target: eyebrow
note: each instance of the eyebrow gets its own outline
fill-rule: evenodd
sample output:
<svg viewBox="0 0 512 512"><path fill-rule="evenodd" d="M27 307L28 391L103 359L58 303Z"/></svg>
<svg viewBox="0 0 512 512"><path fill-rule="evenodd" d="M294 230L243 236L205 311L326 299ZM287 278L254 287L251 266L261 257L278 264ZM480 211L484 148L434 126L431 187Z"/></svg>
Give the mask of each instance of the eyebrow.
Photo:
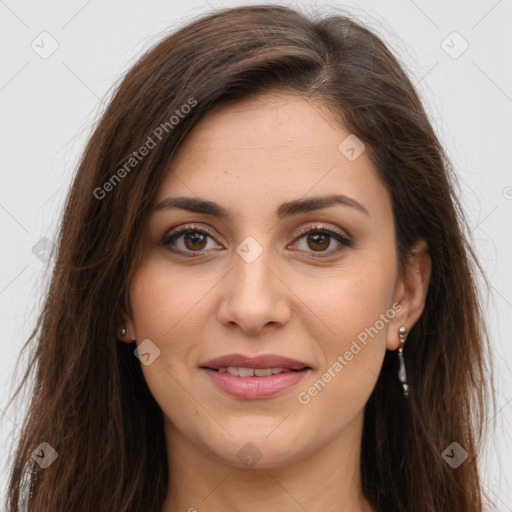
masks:
<svg viewBox="0 0 512 512"><path fill-rule="evenodd" d="M332 194L332 195L312 197L307 199L295 200L287 202L281 204L277 210L277 216L280 220L285 217L327 208L336 205L351 207L369 216L368 210L359 202L351 198L341 194ZM178 197L168 197L157 204L153 209L154 213L160 210L176 208L197 213L211 215L220 218L230 218L231 215L229 210L212 201L194 197L176 196Z"/></svg>

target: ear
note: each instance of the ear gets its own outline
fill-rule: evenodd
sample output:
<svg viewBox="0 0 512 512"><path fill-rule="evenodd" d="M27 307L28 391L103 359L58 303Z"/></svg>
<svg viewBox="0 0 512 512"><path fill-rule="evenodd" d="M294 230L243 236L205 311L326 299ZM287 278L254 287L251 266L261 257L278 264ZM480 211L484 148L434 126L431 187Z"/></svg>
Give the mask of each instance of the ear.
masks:
<svg viewBox="0 0 512 512"><path fill-rule="evenodd" d="M128 313L126 307L122 306L120 310L121 315L121 319L120 324L117 331L117 340L127 343L131 343L136 340L134 323L132 319L133 315ZM123 328L127 330L124 335L122 334ZM127 306L130 307L130 305Z"/></svg>
<svg viewBox="0 0 512 512"><path fill-rule="evenodd" d="M428 245L425 240L420 239L413 246L410 257L406 261L404 270L402 275L398 277L397 284L395 288L394 303L398 303L401 307L399 311L391 321L387 333L386 348L390 350L397 350L400 346L399 335L398 331L401 326L405 326L409 332L421 315L424 308L430 280L431 268L431 258L428 252Z"/></svg>

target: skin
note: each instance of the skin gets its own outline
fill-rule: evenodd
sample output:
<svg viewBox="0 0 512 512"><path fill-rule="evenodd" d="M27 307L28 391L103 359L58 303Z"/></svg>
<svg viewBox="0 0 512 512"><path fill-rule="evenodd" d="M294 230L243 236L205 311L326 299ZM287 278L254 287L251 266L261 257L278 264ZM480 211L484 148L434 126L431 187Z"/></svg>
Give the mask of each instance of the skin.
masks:
<svg viewBox="0 0 512 512"><path fill-rule="evenodd" d="M182 195L212 200L232 212L227 219L173 208L156 211L150 219L143 255L129 286L133 318L122 312L127 331L124 342L150 340L162 351L150 365L141 365L147 384L164 413L170 477L168 494L162 512L204 510L211 512L230 510L357 512L373 510L361 492L359 459L364 407L376 383L386 350L397 350L400 345L398 330L403 324L410 330L423 311L431 264L424 241L419 241L403 275L398 274L391 198L365 153L350 162L337 147L351 132L332 119L322 106L297 95L270 93L210 111L192 131L179 150L157 194L155 205L167 197ZM230 353L256 355L271 352L303 361L314 369L298 384L268 399L244 399L232 397L218 389L198 366L204 361ZM349 348L358 335L388 312L388 322L362 348L308 404L299 403L298 393L311 387ZM278 219L275 211L282 202L332 194L335 190L361 203L368 213L344 204ZM191 223L214 234L201 242L179 237L173 247L199 255L195 259L175 254L161 240L176 227ZM328 229L338 229L354 243L346 248L332 237L321 243L298 233L301 228L317 229L319 224ZM235 250L250 235L264 249L261 255L249 264ZM249 441L261 457L253 467L245 464L237 454Z"/></svg>

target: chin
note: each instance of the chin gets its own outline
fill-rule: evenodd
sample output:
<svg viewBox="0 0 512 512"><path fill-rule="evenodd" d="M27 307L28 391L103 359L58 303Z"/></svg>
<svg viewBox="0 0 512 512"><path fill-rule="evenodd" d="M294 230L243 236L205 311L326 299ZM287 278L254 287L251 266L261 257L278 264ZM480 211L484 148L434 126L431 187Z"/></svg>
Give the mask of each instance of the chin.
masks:
<svg viewBox="0 0 512 512"><path fill-rule="evenodd" d="M217 442L210 438L205 441L206 448L216 457L222 460L227 465L239 468L254 469L267 469L276 468L294 463L305 455L307 443L303 435L300 436L300 443L288 433L280 434L269 429L264 431L247 430L245 434L238 433L232 437L226 434ZM273 427L275 430L275 421Z"/></svg>

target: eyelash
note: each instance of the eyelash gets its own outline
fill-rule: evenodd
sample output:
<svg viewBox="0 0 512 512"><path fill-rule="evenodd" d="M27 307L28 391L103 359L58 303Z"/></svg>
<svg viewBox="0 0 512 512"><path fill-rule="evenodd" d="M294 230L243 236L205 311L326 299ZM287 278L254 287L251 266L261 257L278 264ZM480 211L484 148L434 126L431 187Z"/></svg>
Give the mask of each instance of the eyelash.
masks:
<svg viewBox="0 0 512 512"><path fill-rule="evenodd" d="M320 224L301 229L296 235L294 239L294 243L307 234L312 233L319 233L329 235L341 244L338 248L328 251L313 252L316 258L328 257L343 250L347 247L353 246L353 242L340 231L328 228ZM193 233L199 233L210 236L214 240L214 235L206 228L200 228L193 224L180 226L163 237L162 244L167 247L173 252L181 254L187 257L198 257L206 251L184 251L180 249L170 249L171 243L184 234Z"/></svg>

